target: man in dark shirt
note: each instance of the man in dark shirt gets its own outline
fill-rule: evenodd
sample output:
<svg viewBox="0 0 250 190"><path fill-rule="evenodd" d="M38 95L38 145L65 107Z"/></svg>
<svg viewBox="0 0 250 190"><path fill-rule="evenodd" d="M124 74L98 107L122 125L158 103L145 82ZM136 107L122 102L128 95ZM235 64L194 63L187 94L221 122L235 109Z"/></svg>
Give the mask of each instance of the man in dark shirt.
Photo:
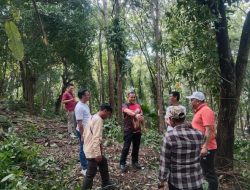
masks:
<svg viewBox="0 0 250 190"><path fill-rule="evenodd" d="M123 104L122 111L124 114L124 144L121 155L120 162L120 168L122 172L126 172L127 170L126 160L128 155L131 143L133 143L132 152L132 165L134 169L141 169L141 167L138 162L138 157L140 145L141 135L141 127L140 123L144 124L144 119L141 107L137 102L136 104L136 97L135 92L129 92L127 97L128 99L128 103Z"/></svg>
<svg viewBox="0 0 250 190"><path fill-rule="evenodd" d="M169 190L202 190L202 185L203 179L202 170L200 164L200 157L201 147L203 143L204 136L197 130L192 128L191 124L185 122L185 110L180 106L173 106L169 109L169 113L168 113L170 124L173 128L173 130L165 133L162 146L160 158L160 167L159 178L160 182L158 186L159 189L164 189L164 182L168 181Z"/></svg>

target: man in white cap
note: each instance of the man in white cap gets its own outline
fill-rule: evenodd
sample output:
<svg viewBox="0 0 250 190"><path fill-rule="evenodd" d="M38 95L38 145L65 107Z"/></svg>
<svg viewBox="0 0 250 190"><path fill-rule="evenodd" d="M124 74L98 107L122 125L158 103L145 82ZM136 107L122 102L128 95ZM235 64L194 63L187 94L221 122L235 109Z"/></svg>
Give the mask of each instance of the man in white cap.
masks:
<svg viewBox="0 0 250 190"><path fill-rule="evenodd" d="M158 189L164 189L164 182L168 182L169 190L178 190L182 189L197 190L202 190L202 186L203 178L202 171L199 159L200 157L201 147L204 141L204 137L201 132L193 128L190 123L185 123L185 111L183 107L177 106L173 106L169 108L169 122L173 129L173 130L165 133L161 150L160 159L160 167L159 178L160 182L158 185Z"/></svg>
<svg viewBox="0 0 250 190"><path fill-rule="evenodd" d="M218 188L218 180L217 176L215 172L214 162L215 154L217 149L217 145L215 137L216 137L215 132L215 115L211 108L205 103L205 97L203 93L198 91L195 91L191 96L187 96L188 99L190 99L192 107L193 107L194 115L192 122L192 127L202 132L205 136L205 142L202 147L201 152L201 165L203 170L203 174L208 182L209 186L209 190L217 190Z"/></svg>

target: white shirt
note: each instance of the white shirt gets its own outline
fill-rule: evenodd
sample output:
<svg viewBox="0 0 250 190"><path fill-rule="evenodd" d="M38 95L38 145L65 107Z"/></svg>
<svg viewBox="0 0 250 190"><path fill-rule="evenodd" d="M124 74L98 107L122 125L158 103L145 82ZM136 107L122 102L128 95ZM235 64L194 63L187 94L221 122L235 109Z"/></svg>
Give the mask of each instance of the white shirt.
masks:
<svg viewBox="0 0 250 190"><path fill-rule="evenodd" d="M84 128L85 127L87 123L91 116L89 106L87 104L83 103L80 101L79 101L76 106L75 109L75 114L76 120L82 120L82 124ZM79 127L78 124L76 130L79 131Z"/></svg>

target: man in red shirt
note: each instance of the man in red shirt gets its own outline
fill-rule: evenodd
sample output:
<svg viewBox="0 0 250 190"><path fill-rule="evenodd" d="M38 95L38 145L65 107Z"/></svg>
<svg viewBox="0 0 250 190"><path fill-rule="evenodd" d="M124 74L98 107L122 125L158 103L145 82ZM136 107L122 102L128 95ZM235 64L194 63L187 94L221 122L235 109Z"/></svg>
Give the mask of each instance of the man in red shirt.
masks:
<svg viewBox="0 0 250 190"><path fill-rule="evenodd" d="M131 143L133 143L132 152L132 164L133 168L137 169L141 169L141 167L138 162L138 157L140 145L141 135L141 127L140 122L143 126L144 124L144 119L142 111L140 104L136 103L136 97L135 92L129 92L127 96L128 99L128 103L123 104L122 111L124 114L124 145L121 153L120 164L120 168L122 172L126 172L127 170L126 160L128 155Z"/></svg>
<svg viewBox="0 0 250 190"><path fill-rule="evenodd" d="M75 98L74 91L74 85L72 84L68 84L66 90L63 95L62 98L62 102L65 106L64 107L66 111L67 118L68 124L68 132L69 132L71 137L75 137L74 133L75 131L75 120L74 109L77 102Z"/></svg>
<svg viewBox="0 0 250 190"><path fill-rule="evenodd" d="M205 136L205 142L202 147L201 152L201 165L203 172L204 177L205 177L209 184L209 190L217 190L218 188L218 180L217 176L215 172L214 161L215 155L217 148L215 129L215 115L211 108L205 103L205 97L203 93L201 92L193 92L193 95L186 97L191 100L191 102L194 112L194 116L192 122L192 127L202 132Z"/></svg>

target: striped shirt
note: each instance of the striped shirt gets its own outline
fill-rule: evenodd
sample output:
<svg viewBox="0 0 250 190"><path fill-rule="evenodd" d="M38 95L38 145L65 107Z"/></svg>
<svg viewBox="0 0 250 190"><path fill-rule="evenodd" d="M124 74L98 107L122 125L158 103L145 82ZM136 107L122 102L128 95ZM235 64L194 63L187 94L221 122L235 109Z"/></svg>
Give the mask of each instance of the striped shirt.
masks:
<svg viewBox="0 0 250 190"><path fill-rule="evenodd" d="M163 140L163 144L161 149L160 162L159 181L167 181L177 188L187 190L199 188L202 186L203 179L201 166L200 165L200 155L201 147L204 141L204 137L201 132L197 130L192 128L191 124L185 123L174 127L172 131L165 133Z"/></svg>

